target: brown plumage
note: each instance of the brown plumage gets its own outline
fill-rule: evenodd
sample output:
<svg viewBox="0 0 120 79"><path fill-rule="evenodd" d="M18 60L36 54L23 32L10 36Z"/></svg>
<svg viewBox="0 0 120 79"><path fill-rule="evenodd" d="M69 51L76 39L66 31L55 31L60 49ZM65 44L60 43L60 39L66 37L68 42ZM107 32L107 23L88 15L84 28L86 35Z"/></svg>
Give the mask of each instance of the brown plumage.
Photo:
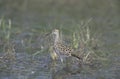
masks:
<svg viewBox="0 0 120 79"><path fill-rule="evenodd" d="M73 49L69 47L64 45L63 43L62 45L62 42L59 36L59 31L60 30L56 29L52 31L52 33L54 37L54 48L53 46L54 51L60 58L63 63L63 59L62 58L63 56L66 57L72 56L77 58L80 59L81 59L81 58L74 54L71 53L75 51Z"/></svg>

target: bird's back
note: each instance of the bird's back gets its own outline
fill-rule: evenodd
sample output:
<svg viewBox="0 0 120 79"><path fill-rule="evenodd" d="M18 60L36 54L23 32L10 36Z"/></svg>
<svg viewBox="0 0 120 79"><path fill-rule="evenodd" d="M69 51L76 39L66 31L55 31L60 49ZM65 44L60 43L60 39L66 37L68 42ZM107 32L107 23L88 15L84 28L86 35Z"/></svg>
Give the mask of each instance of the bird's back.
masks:
<svg viewBox="0 0 120 79"><path fill-rule="evenodd" d="M72 50L71 48L67 46L62 44L62 43L59 42L54 45L54 48L57 54L58 53L61 55L71 56L71 52L73 52L73 48Z"/></svg>

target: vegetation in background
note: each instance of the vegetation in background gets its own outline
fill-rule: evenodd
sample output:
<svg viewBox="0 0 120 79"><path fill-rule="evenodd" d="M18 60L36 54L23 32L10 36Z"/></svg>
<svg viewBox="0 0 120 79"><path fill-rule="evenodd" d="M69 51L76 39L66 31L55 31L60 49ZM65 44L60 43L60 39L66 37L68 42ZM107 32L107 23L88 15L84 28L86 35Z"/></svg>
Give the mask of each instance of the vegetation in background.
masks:
<svg viewBox="0 0 120 79"><path fill-rule="evenodd" d="M0 58L0 65L1 63L0 71L2 71L4 69L11 69L11 64L12 66L16 58L15 55L15 51L14 46L11 42L11 20L6 21L2 18L1 20L0 18L0 50L1 48L0 54L2 54Z"/></svg>
<svg viewBox="0 0 120 79"><path fill-rule="evenodd" d="M100 49L102 46L103 45L100 39L98 38L102 37L100 35L102 34L100 34L96 36L96 34L92 32L92 27L89 26L89 23L93 20L91 19L87 20L89 21L83 22L82 20L81 24L77 24L76 28L77 27L73 33L72 40L73 38L73 44L72 44L74 49L76 50L76 54L80 57L82 58L82 63L84 63L84 64L89 66L93 68L97 68L100 67L106 63L103 63L108 61L108 59L106 55L107 52L105 52Z"/></svg>
<svg viewBox="0 0 120 79"><path fill-rule="evenodd" d="M11 75L16 77L13 79L23 78L24 75L26 79L36 78L40 77L47 79L46 77L47 75L51 75L53 73L44 73L50 71L47 67L52 67L48 65L50 63L48 48L50 41L45 41L47 40L43 37L46 32L50 32L52 29L56 28L62 31L63 36L63 40L64 39L68 41L65 43L71 44L72 47L76 50L78 50L74 53L76 54L83 57L83 60L85 64L91 65L92 68L96 68L93 66L98 63L97 68L102 63L103 67L97 69L98 73L93 73L92 77L88 74L84 74L73 75L71 76L75 76L71 78L80 78L84 79L89 78L91 79L96 78L101 79L99 78L108 79L119 79L119 68L120 66L119 61L120 57L119 50L120 45L119 42L120 36L119 38L120 33L119 20L120 13L119 12L119 0L69 0L71 1L65 0L47 0L49 1L43 0L1 0L0 2L0 58L0 71L1 71L5 71L6 68L11 68L8 62L12 60L13 57L14 59L14 50L16 54L17 52L17 58L20 59L17 64L17 68L15 67L13 68L17 69L16 74ZM37 64L31 62L29 62L25 60L29 60L29 55L30 55L32 54L34 59L38 58ZM92 23L88 21L86 23L85 19L91 18L89 17L92 17ZM95 64L90 64L89 60L94 60ZM1 79L3 75L1 73L3 72L0 72L0 77ZM86 71L88 71L89 73L89 69L85 66ZM36 69L34 70L38 72L32 72L32 69ZM54 75L58 75L59 71ZM12 27L8 26L12 24ZM103 36L100 36L102 32ZM47 66L43 65L47 63ZM62 75L66 77L66 74ZM6 18L1 18L3 16ZM77 66L75 63L77 63L76 61L74 64ZM81 72L81 66L80 68L79 72L80 70ZM44 69L47 68L48 71ZM35 77L33 78L33 73ZM80 24L77 22L81 22ZM6 75L5 78L8 77ZM62 77L58 77L56 78L60 78ZM58 70L59 68L55 69ZM93 57L93 59L90 58ZM88 33L87 31L88 28ZM74 68L73 71L75 70ZM12 23L11 22L12 19Z"/></svg>
<svg viewBox="0 0 120 79"><path fill-rule="evenodd" d="M106 53L99 48L103 45L100 43L103 43L99 40L100 36L95 36L91 29L90 30L89 24L92 20L93 19L89 19L89 20L85 22L81 22L81 24L76 24L78 25L74 27L76 27L74 31L73 29L73 34L69 37L73 37L71 38L72 40L72 44L70 45L74 48L74 52L73 53L80 57L82 60L77 62L80 64L82 64L82 66L86 68L86 66L88 66L95 69L96 68L100 68L103 64L103 62L106 62L108 60L105 55L105 54ZM52 53L50 53L53 60L55 60L57 57L55 53L53 52L51 48L52 48L52 45L50 45L50 52ZM65 34L61 33L61 30L63 33L62 29L58 31L60 31L60 37L64 37L62 36ZM69 59L67 63L71 62ZM70 63L69 65L71 65ZM64 41L63 42L64 44Z"/></svg>
<svg viewBox="0 0 120 79"><path fill-rule="evenodd" d="M99 50L100 42L98 41L101 41L97 39L96 36L92 35L93 34L89 26L89 22L90 23L92 19L91 19L86 22L81 22L81 24L77 24L77 25L71 36L70 36L72 40L72 46L75 50L75 54L82 58L82 63L86 65L88 65L92 67L98 67L98 64L100 67L100 62L102 62L102 60L108 60L104 58L105 56L103 51ZM50 36L46 37L46 33L42 33L44 34L38 38L40 36L38 36L39 34L34 35L36 34L34 33L38 33L37 30L34 30L34 32L28 33L28 36L21 39L21 42L19 42L23 45L19 48L23 48L21 47L25 48L20 50L24 50L27 53L31 53L34 61L37 55L37 57L42 55L43 54L50 54L46 52L52 52L51 45L53 41L52 40ZM3 54L5 55L1 56L2 64L4 61L2 60L6 59L10 61L11 62L15 61L16 57L15 56L16 51L15 53L14 43L13 45L12 40L15 37L11 38L11 31L12 29L11 24L11 20L6 21L3 19L1 19L0 22L0 30L1 46L1 52L5 53ZM52 58L55 59L56 59L57 55L54 53L50 53ZM62 27L60 27L60 31L62 31ZM62 37L63 37L61 32L60 35Z"/></svg>

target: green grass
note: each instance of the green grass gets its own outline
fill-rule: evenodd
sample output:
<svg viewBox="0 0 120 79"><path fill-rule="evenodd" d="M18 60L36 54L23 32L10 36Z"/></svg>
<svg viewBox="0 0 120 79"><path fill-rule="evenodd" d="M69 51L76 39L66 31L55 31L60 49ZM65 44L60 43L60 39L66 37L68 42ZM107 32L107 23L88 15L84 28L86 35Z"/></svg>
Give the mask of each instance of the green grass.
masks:
<svg viewBox="0 0 120 79"><path fill-rule="evenodd" d="M95 32L94 34L92 29L93 28L89 26L90 22L92 22L92 19L88 19L87 21L83 21L79 24L73 24L74 28L72 29L64 29L67 27L61 26L60 30L59 28L60 33L60 37L62 37L64 43L64 41L67 42L65 41L69 42L67 44L74 48L75 52L73 52L73 53L82 58L82 63L95 67L95 66L98 67L102 65L103 64L105 63L103 62L107 62L108 58L105 57L107 57L106 54L107 52L102 51L104 50L98 49L103 45L101 40L99 39L101 34L100 33L97 37ZM50 47L50 52L53 52L51 55L53 56L51 56L54 60L56 56L52 50L51 51L51 46L53 45L48 46ZM70 41L70 42L68 41L69 39ZM66 33L71 33L69 34ZM54 41L49 41L52 42ZM69 43L71 44L68 44Z"/></svg>
<svg viewBox="0 0 120 79"><path fill-rule="evenodd" d="M50 29L46 30L44 26L42 29L42 26L38 28L37 29L37 25L35 28L31 28L27 30L19 30L19 31L18 35L13 35L15 34L14 31L15 28L12 27L12 23L11 20L4 20L3 18L1 19L0 20L0 35L1 41L3 44L2 49L1 47L1 52L8 53L9 53L8 57L11 59L13 59L9 57L15 57L14 53L20 53L18 52L18 47L16 46L17 49L16 49L14 48L14 44L11 42L18 41L22 41L18 44L22 44L20 48L21 48L20 51L22 51L28 54L31 54L34 60L35 56L41 56L45 54L50 54L52 55L52 58L56 59L57 56L53 53L53 54L48 52L52 52L52 45L53 43L51 35L50 36L46 36L47 32L48 33L50 34L55 27L51 27ZM94 36L93 30L92 32L92 27L89 26L89 25L92 21L92 19L88 19L87 21L80 21L82 22L78 24L74 23L70 26L70 29L65 29L68 27L63 27L65 26L61 24L58 28L60 31L60 35L64 41L69 40L71 40L67 42L71 44L69 45L75 49L75 51L74 53L79 56L82 57L82 61L84 64L91 65L95 65L96 62L103 62L102 64L107 65L104 62L107 62L107 58L104 57L108 56L105 54L108 52L104 52L98 48L102 46L101 42L96 34ZM19 37L19 35L23 35L23 37ZM24 37L24 33L26 34ZM17 52L15 52L12 50L14 50ZM56 57L53 56L54 54ZM73 27L74 25L74 29ZM40 31L41 30L43 31ZM99 64L100 66L100 63Z"/></svg>
<svg viewBox="0 0 120 79"><path fill-rule="evenodd" d="M1 47L2 45L1 50L5 50L7 46L9 49L11 35L11 20L9 20L5 21L3 17L1 20L0 18L0 35L1 45Z"/></svg>

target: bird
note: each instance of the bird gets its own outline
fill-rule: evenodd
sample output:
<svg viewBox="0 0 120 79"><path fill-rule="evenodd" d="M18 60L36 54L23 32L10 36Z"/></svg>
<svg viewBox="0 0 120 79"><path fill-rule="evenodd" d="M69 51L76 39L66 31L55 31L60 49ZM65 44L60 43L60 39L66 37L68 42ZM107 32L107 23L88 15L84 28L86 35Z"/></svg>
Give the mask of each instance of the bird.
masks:
<svg viewBox="0 0 120 79"><path fill-rule="evenodd" d="M58 56L60 59L62 63L63 61L63 57L68 57L72 56L77 58L78 59L82 59L80 57L72 53L73 51L74 53L74 49L70 48L70 47L65 45L62 43L62 39L60 37L59 30L58 29L54 29L52 32L53 38L54 39L53 50Z"/></svg>

